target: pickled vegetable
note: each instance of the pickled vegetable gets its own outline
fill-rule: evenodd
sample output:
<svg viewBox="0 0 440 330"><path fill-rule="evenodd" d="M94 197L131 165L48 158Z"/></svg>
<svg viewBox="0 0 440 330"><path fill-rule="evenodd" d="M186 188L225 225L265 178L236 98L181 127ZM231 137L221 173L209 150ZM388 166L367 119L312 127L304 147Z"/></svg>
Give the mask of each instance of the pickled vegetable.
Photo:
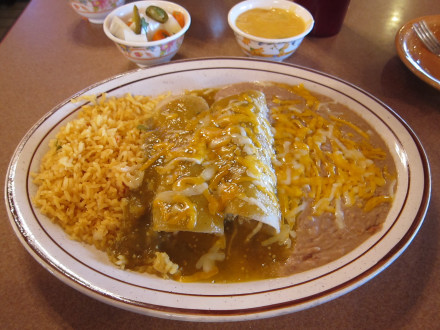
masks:
<svg viewBox="0 0 440 330"><path fill-rule="evenodd" d="M142 26L141 23L141 19L138 8L135 4L133 7L133 16L134 32L137 34L141 34L141 30Z"/></svg>
<svg viewBox="0 0 440 330"><path fill-rule="evenodd" d="M162 29L161 29L155 32L152 38L153 41L161 40L166 38L170 36L170 35L166 30Z"/></svg>
<svg viewBox="0 0 440 330"><path fill-rule="evenodd" d="M185 24L185 17L183 13L176 11L172 11L168 12L161 8L156 6L144 7L138 7L134 5L131 10L131 15L124 21L117 16L113 17L110 27L110 32L115 36L120 39L131 42L143 42L160 40L171 36L181 31ZM165 23L161 23L160 21L165 21ZM146 14L150 12L150 16Z"/></svg>
<svg viewBox="0 0 440 330"><path fill-rule="evenodd" d="M146 10L146 15L151 18L162 24L167 22L168 18L168 15L166 11L159 7L155 6L148 6Z"/></svg>
<svg viewBox="0 0 440 330"><path fill-rule="evenodd" d="M172 15L176 20L179 24L181 28L183 28L185 24L185 20L184 16L181 12L175 11L173 11Z"/></svg>

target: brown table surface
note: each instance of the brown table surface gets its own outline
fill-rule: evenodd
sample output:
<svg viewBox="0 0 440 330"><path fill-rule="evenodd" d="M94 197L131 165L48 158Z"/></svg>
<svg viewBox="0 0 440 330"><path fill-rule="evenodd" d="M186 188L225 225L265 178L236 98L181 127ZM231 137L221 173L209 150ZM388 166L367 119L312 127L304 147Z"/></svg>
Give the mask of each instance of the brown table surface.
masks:
<svg viewBox="0 0 440 330"><path fill-rule="evenodd" d="M322 71L351 82L382 100L403 117L419 137L430 159L433 186L430 206L423 225L411 245L392 265L363 286L335 300L316 307L289 315L255 321L214 324L180 322L144 316L112 307L84 295L59 281L35 261L26 251L15 236L8 219L4 203L0 203L0 327L5 328L153 328L224 329L272 328L417 329L440 329L440 228L438 217L440 206L440 154L438 150L440 139L440 92L420 80L407 69L397 56L393 40L399 28L406 22L418 16L440 14L440 1L426 0L409 1L401 0L352 0L343 28L337 36L328 38L307 38L296 53L286 61ZM53 0L32 0L20 18L0 45L0 108L1 178L5 177L8 163L14 149L29 128L50 109L85 87L104 79L137 68L134 64L126 61L104 34L101 25L93 25L82 19L69 7L67 1ZM217 0L191 1L179 1L191 12L193 21L182 47L174 59L217 56L243 56L235 41L226 19L228 11L236 1L221 1Z"/></svg>

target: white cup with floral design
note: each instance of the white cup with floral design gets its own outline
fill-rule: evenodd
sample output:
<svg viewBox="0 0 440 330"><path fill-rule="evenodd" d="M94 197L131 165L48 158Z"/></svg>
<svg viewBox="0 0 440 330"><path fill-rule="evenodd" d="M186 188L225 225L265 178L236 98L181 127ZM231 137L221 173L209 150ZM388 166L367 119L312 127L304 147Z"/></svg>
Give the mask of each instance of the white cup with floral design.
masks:
<svg viewBox="0 0 440 330"><path fill-rule="evenodd" d="M191 23L191 17L188 11L183 7L176 3L165 1L136 1L117 8L106 17L103 26L104 31L108 38L112 40L120 51L127 59L141 67L150 66L170 61L176 54L183 42L185 34ZM183 25L178 32L160 40L154 41L128 41L117 37L111 31L112 20L116 17L123 19L131 16L135 5L141 10L144 10L151 5L160 7L170 13L175 11L179 12L183 15L184 19Z"/></svg>
<svg viewBox="0 0 440 330"><path fill-rule="evenodd" d="M112 11L116 8L125 4L125 0L69 0L71 7L81 16L87 19L92 23L101 24L103 23L106 16Z"/></svg>

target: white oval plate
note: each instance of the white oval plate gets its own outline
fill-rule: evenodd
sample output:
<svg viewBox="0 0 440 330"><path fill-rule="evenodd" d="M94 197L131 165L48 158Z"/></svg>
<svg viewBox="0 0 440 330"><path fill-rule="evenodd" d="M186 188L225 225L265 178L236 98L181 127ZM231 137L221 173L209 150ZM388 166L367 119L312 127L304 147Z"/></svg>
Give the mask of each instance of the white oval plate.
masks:
<svg viewBox="0 0 440 330"><path fill-rule="evenodd" d="M89 246L70 240L63 231L44 216L30 203L36 189L29 178L29 173L37 170L42 156L48 149L48 142L63 124L75 118L81 105L71 103L67 100L54 108L35 124L19 144L11 160L6 179L6 201L11 223L17 235L25 247L39 263L62 281L88 295L115 306L152 316L191 321L228 321L254 319L285 314L311 307L328 301L349 292L375 276L393 262L411 242L421 225L429 204L431 188L429 164L423 148L418 139L405 122L394 112L381 102L359 88L338 79L313 70L286 64L239 58L213 58L168 63L160 66L128 72L96 84L74 95L107 93L109 95L122 96L129 91L133 94L155 95L165 92L210 87L246 81L274 81L292 84L302 83L309 89L331 97L336 100L347 105L371 124L384 139L396 163L398 178L396 198L381 230L353 251L331 263L309 271L283 278L235 284L179 283L133 272L120 270L109 262L106 255Z"/></svg>

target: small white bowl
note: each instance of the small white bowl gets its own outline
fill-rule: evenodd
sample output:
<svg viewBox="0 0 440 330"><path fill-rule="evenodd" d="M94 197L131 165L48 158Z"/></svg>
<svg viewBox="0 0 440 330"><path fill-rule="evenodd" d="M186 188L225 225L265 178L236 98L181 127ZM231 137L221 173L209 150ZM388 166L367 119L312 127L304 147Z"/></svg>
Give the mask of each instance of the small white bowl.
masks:
<svg viewBox="0 0 440 330"><path fill-rule="evenodd" d="M312 30L314 23L314 19L310 12L303 7L293 2L285 0L248 0L239 3L232 7L228 14L228 22L235 35L237 42L244 53L250 57L261 58L277 61L282 61L294 53L297 49L306 35ZM244 32L237 27L236 22L237 17L244 12L256 8L263 8L267 9L274 8L279 8L291 11L304 20L306 24L306 28L304 32L298 35L289 38L279 39L272 39L257 37Z"/></svg>
<svg viewBox="0 0 440 330"><path fill-rule="evenodd" d="M98 24L102 24L106 16L113 10L117 7L125 4L125 0L107 0L103 1L91 0L69 0L71 7L81 16L88 19L92 23Z"/></svg>
<svg viewBox="0 0 440 330"><path fill-rule="evenodd" d="M191 18L189 12L183 7L175 3L167 1L136 1L117 8L108 15L105 20L103 26L104 31L108 38L112 40L125 57L136 64L141 67L149 66L167 62L176 54L184 40L184 36L191 23ZM164 39L156 41L128 41L120 39L113 35L110 31L110 27L113 17L117 16L122 19L132 14L134 5L140 9L145 8L151 5L159 6L169 12L178 11L184 15L185 20L185 24L179 32Z"/></svg>

